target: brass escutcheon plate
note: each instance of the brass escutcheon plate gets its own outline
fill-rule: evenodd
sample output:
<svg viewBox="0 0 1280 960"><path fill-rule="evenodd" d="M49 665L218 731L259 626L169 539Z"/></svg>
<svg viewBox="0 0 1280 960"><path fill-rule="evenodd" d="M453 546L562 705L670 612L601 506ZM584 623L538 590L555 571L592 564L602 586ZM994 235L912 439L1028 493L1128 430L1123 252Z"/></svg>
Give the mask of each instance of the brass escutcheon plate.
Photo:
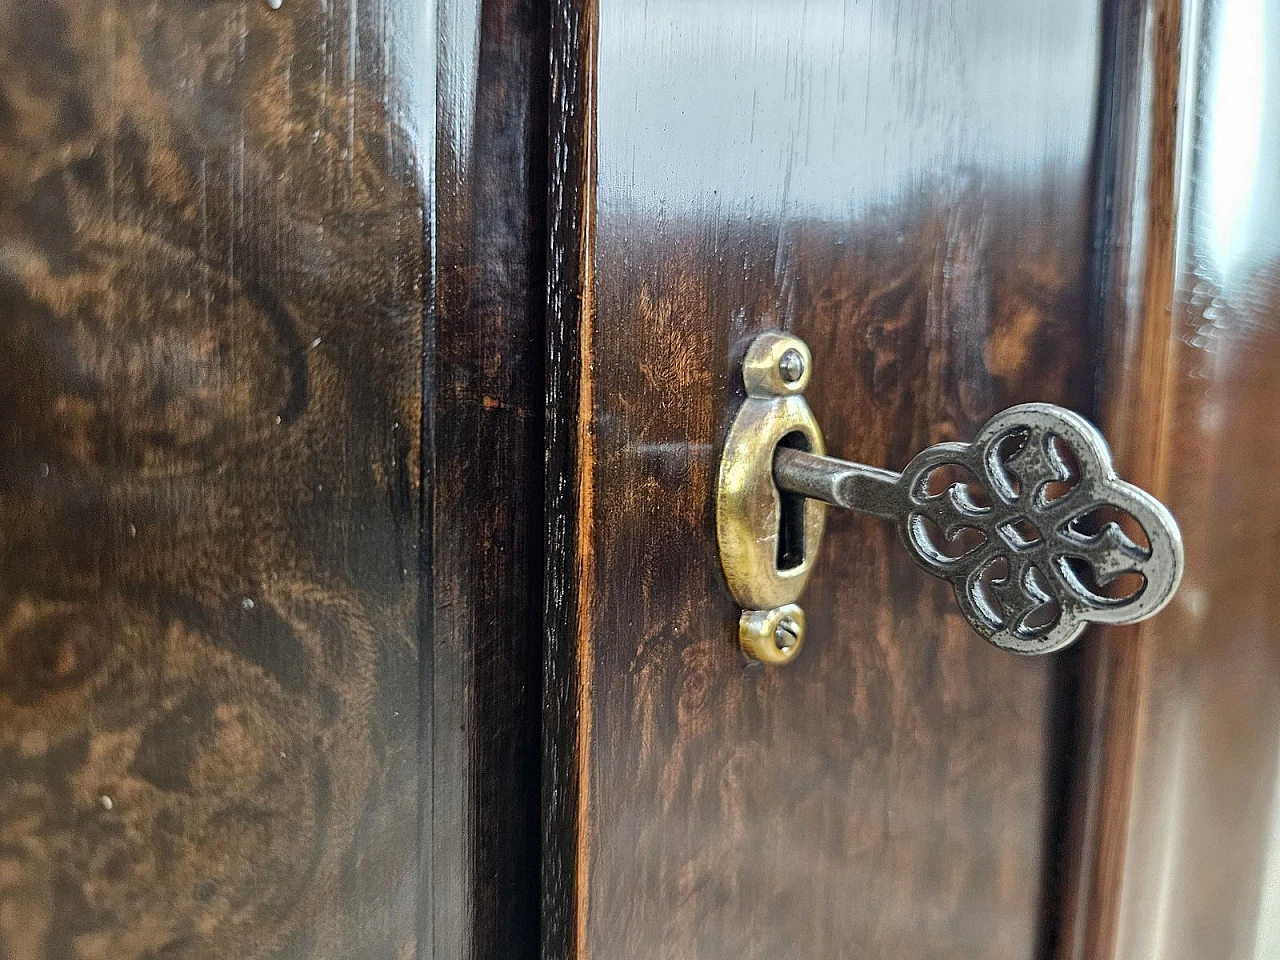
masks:
<svg viewBox="0 0 1280 960"><path fill-rule="evenodd" d="M782 497L773 479L773 455L782 441L819 455L824 452L821 431L803 395L813 363L807 346L799 338L773 331L760 336L750 345L743 366L743 378L748 394L727 435L720 467L717 492L717 532L722 566L730 589L738 603L748 612L768 610L794 603L806 585L819 551L824 522L825 504L811 498L801 502L803 536L801 553L794 565L780 566L779 543L783 510Z"/></svg>

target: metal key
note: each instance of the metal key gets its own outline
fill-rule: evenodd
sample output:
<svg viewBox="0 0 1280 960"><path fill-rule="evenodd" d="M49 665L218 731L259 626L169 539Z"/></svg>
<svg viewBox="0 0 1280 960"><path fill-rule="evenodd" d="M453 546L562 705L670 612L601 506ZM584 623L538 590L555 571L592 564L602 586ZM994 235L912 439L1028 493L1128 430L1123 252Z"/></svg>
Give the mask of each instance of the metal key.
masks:
<svg viewBox="0 0 1280 960"><path fill-rule="evenodd" d="M774 459L774 476L779 489L892 521L911 556L924 570L951 583L962 613L977 632L1001 648L1024 654L1049 653L1075 640L1088 622L1129 623L1151 617L1169 601L1183 573L1183 550L1179 530L1169 511L1149 493L1116 477L1106 441L1090 423L1069 410L1042 402L1009 407L989 420L972 443L942 443L920 452L901 473L779 446ZM1141 545L1103 511L1125 515L1144 533L1147 544ZM1120 595L1105 588L1124 574L1138 574L1142 583ZM947 482L938 490L935 479L940 475Z"/></svg>

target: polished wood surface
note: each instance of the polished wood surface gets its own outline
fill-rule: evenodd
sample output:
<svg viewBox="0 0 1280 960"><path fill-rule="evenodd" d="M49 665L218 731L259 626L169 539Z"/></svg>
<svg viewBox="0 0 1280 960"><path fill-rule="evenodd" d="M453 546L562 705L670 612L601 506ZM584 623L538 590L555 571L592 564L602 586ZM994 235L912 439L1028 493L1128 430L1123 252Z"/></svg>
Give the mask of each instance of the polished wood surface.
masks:
<svg viewBox="0 0 1280 960"><path fill-rule="evenodd" d="M436 361L430 461L432 468L431 778L428 812L431 872L424 957L534 959L539 943L540 758L543 452L543 366L545 298L547 11L537 0L448 0L440 5L436 106L434 324Z"/></svg>
<svg viewBox="0 0 1280 960"><path fill-rule="evenodd" d="M431 57L417 3L256 3L14 2L0 3L0 957L19 959L414 957L418 928L420 435L426 249L417 93L404 66Z"/></svg>
<svg viewBox="0 0 1280 960"><path fill-rule="evenodd" d="M967 435L998 407L1035 397L1090 409L1093 361L1090 351L1097 13L1075 3L957 4L940 23L934 4L601 3L557 7L559 87L553 82L553 212L550 376L568 416L560 438L552 575L565 578L553 621L546 695L557 720L545 753L548 804L557 825L546 907L550 957L1033 957L1053 935L1069 726L1065 710L1073 661L1020 660L989 647L967 630L945 588L923 578L877 522L830 514L823 559L803 601L810 625L798 662L779 671L746 665L736 645L737 611L719 573L712 508L718 450L742 391L734 375L753 332L777 326L804 336L816 355L810 399L833 452L895 468L926 443Z"/></svg>
<svg viewBox="0 0 1280 960"><path fill-rule="evenodd" d="M1178 163L1182 118L1179 112L1183 23L1177 0L1125 0L1109 5L1104 30L1104 88L1099 123L1096 279L1098 284L1095 333L1100 344L1098 385L1102 422L1121 473L1167 501L1169 462L1181 445L1173 442L1171 404L1177 341L1171 307L1174 299L1179 200ZM1137 751L1149 699L1150 663L1170 614L1159 620L1095 630L1083 645L1069 818L1056 956L1078 960L1115 957L1121 925Z"/></svg>
<svg viewBox="0 0 1280 960"><path fill-rule="evenodd" d="M0 959L31 960L442 958L790 957L1255 960L1280 954L1280 647L1275 592L1280 434L1271 411L1279 353L1275 87L1280 19L1262 3L1038 0L554 0L217 0L0 3ZM1011 658L970 634L945 587L919 575L883 524L831 512L799 662L776 671L745 663L716 554L712 491L745 345L766 328L791 329L815 349L811 402L834 453L896 469L926 443L967 436L997 408L1030 398L1068 403L1104 424L1123 473L1167 497L1187 536L1188 573L1179 599L1149 627L1099 632L1052 661Z"/></svg>
<svg viewBox="0 0 1280 960"><path fill-rule="evenodd" d="M590 368L591 252L594 233L594 156L595 10L575 0L555 0L549 25L548 176L545 385L544 568L541 836L540 945L543 959L578 956L584 931L582 831L588 826L583 793L589 786L582 763L590 731L579 640L585 634L580 618L589 611L591 532L589 512L591 445Z"/></svg>
<svg viewBox="0 0 1280 960"><path fill-rule="evenodd" d="M1280 955L1280 765L1280 613L1274 591L1280 516L1274 481L1280 462L1280 430L1275 417L1276 371L1280 362L1280 252L1274 236L1280 201L1273 172L1280 133L1274 109L1280 48L1280 16L1266 5L1207 3L1185 9L1175 3L1128 4L1148 27L1130 34L1139 41L1133 75L1153 78L1153 95L1132 91L1129 152L1132 204L1118 203L1116 229L1130 264L1116 273L1109 323L1115 359L1107 376L1109 423L1125 457L1159 483L1184 532L1188 565L1181 590L1168 610L1139 633L1099 637L1099 686L1111 688L1092 749L1093 842L1084 844L1073 931L1063 956L1181 960L1206 957L1255 960Z"/></svg>

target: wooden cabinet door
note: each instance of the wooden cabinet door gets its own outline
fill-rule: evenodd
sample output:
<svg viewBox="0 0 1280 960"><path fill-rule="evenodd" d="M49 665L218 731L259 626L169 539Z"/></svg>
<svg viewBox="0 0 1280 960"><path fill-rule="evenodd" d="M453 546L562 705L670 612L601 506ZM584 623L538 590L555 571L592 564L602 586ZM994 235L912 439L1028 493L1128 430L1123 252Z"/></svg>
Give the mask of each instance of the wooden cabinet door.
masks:
<svg viewBox="0 0 1280 960"><path fill-rule="evenodd" d="M1276 590L1278 422L1274 154L1280 21L1266 4L1234 0L0 0L0 960L471 960L843 959L1260 960L1278 953L1280 668ZM814 349L811 403L833 453L887 468L1023 399L1062 402L1104 426L1123 474L1168 499L1186 534L1189 561L1181 598L1153 625L1097 633L1055 658L1017 659L973 636L944 586L919 574L883 523L833 512L806 606L806 649L782 670L746 662L715 545L714 484L747 343L771 328L797 333Z"/></svg>
<svg viewBox="0 0 1280 960"><path fill-rule="evenodd" d="M334 960L537 956L543 301L548 11L532 0L0 1L0 957L4 960Z"/></svg>
<svg viewBox="0 0 1280 960"><path fill-rule="evenodd" d="M422 12L407 4L43 2L0 1L0 956L11 959L412 957L419 931L419 642L425 245L420 161L403 113L418 104L402 65L431 58Z"/></svg>
<svg viewBox="0 0 1280 960"><path fill-rule="evenodd" d="M1226 19L1222 6L1127 2L1096 4L1051 0L834 2L601 0L558 4L552 26L548 651L546 682L544 948L551 958L952 958L1113 957L1119 932L1153 943L1148 887L1160 843L1187 850L1201 825L1145 821L1162 789L1183 790L1169 769L1170 734L1151 731L1144 706L1159 677L1151 653L1198 634L1176 610L1151 626L1099 633L1058 657L1018 659L980 641L956 612L949 588L920 574L882 522L829 511L822 558L802 600L808 621L804 652L784 669L749 663L737 647L738 610L718 566L714 505L719 453L743 393L739 371L746 345L762 330L792 331L814 350L809 400L832 452L896 470L926 444L968 437L999 408L1040 399L1076 408L1111 430L1121 469L1185 508L1216 481L1182 467L1179 490L1167 486L1171 460L1199 402L1169 410L1204 365L1175 350L1204 308L1170 306L1212 298L1211 273L1186 267L1199 242L1178 217L1179 202L1213 204L1184 163L1212 134L1186 120L1202 92L1185 64L1207 54L1198 26ZM1274 766L1274 723L1214 770ZM1222 883L1257 906L1258 852ZM1165 766L1134 792L1136 761L1154 736ZM1270 793L1246 800L1240 772L1229 777L1237 806L1265 821ZM1197 700L1210 731L1228 688ZM1236 665L1275 649L1273 624ZM1270 48L1254 35L1255 68Z"/></svg>
<svg viewBox="0 0 1280 960"><path fill-rule="evenodd" d="M743 395L738 371L747 342L763 329L791 330L811 345L815 365L808 397L832 450L849 459L900 469L925 444L968 436L996 409L1033 398L1090 409L1096 344L1091 325L1101 11L1094 5L1054 0L954 3L599 2L568 17L554 87L567 174L551 216L565 224L562 285L559 377L578 399L571 437L574 496L554 504L566 516L562 565L573 572L553 650L565 696L550 794L567 885L551 930L580 957L1035 957L1048 928L1046 894L1055 884L1067 783L1070 660L1014 658L977 639L956 612L949 589L920 575L885 524L829 511L822 558L803 599L808 621L804 653L783 670L747 663L737 645L738 610L718 566L713 493L725 430Z"/></svg>

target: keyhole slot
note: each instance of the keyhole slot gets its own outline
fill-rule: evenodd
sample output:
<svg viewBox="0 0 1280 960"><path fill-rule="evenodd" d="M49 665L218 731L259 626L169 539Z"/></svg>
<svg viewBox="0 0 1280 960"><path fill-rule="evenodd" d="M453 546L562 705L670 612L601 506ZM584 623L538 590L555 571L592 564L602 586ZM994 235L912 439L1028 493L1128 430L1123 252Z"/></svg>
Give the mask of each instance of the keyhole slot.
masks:
<svg viewBox="0 0 1280 960"><path fill-rule="evenodd" d="M806 498L802 495L779 489L780 507L776 564L779 572L795 569L803 565L805 558L805 504ZM783 437L778 446L808 452L812 450L806 435L800 432L793 432Z"/></svg>

